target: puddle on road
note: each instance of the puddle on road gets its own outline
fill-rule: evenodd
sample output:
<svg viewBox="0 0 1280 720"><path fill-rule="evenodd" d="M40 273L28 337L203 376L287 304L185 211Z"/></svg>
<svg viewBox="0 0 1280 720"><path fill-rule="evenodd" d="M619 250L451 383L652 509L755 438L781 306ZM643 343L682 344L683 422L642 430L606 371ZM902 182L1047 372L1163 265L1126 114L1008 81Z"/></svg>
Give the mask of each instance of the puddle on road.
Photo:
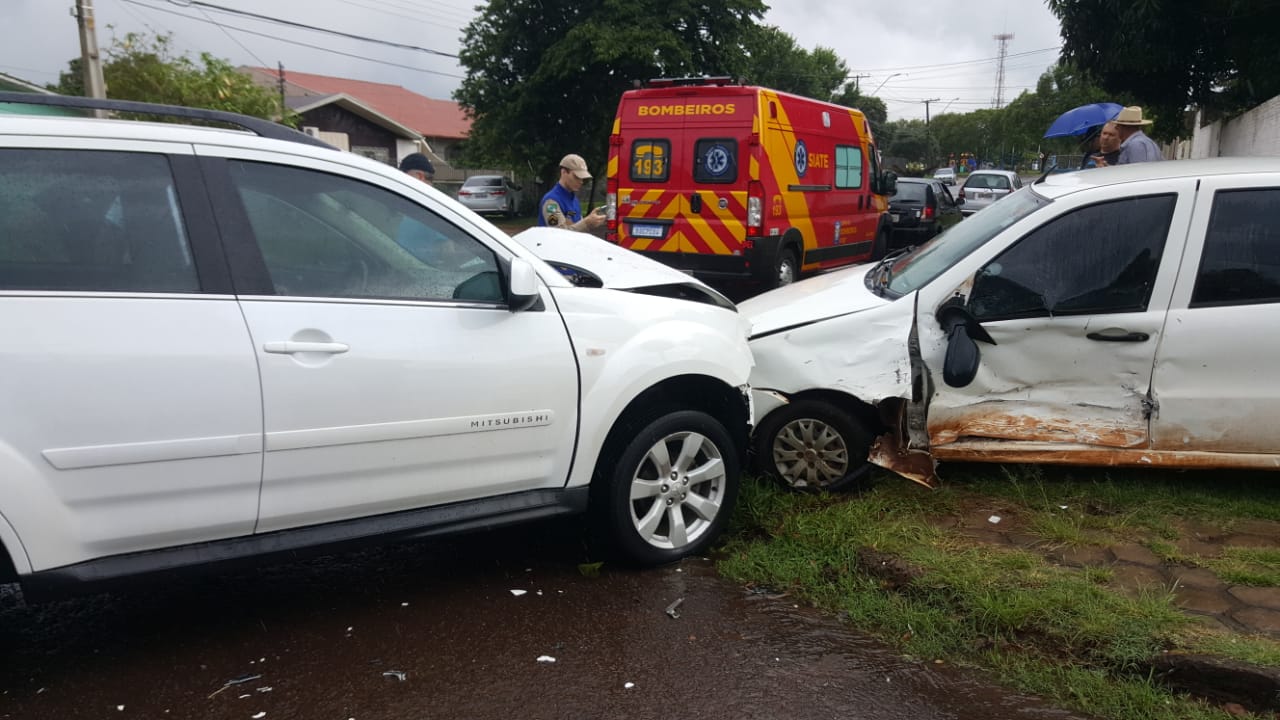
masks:
<svg viewBox="0 0 1280 720"><path fill-rule="evenodd" d="M251 718L329 718L371 720L430 717L487 718L860 718L870 720L927 720L933 718L1070 718L1025 697L1003 693L953 670L906 661L820 613L748 592L717 577L711 563L701 559L646 572L604 567L597 578L578 572L581 550L571 523L410 545L32 607L16 607L12 598L0 595L0 644L7 654L0 672L0 718Z"/></svg>

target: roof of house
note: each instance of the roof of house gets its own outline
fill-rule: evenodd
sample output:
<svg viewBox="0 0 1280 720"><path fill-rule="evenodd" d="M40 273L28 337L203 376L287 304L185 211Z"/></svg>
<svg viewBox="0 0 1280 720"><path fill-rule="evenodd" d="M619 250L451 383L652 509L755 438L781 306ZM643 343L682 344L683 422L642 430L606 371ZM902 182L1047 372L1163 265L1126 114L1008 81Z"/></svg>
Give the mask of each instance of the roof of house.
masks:
<svg viewBox="0 0 1280 720"><path fill-rule="evenodd" d="M383 114L345 93L320 96L312 95L286 97L286 105L295 112L302 113L331 104L341 107L352 113L389 130L399 136L415 140L421 139L422 134Z"/></svg>
<svg viewBox="0 0 1280 720"><path fill-rule="evenodd" d="M467 137L471 123L457 102L428 98L395 85L289 71L285 71L286 96L323 96L344 94L389 118L428 137L458 139ZM274 68L246 67L241 68L261 78L268 79L273 83L278 82L279 72Z"/></svg>

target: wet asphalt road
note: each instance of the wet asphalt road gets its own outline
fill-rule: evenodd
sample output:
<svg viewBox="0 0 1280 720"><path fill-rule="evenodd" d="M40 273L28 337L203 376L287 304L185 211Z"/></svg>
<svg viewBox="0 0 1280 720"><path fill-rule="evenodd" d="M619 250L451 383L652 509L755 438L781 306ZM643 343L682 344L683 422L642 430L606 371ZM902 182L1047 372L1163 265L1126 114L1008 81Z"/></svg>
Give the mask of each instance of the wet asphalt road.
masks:
<svg viewBox="0 0 1280 720"><path fill-rule="evenodd" d="M20 605L10 589L0 593L0 718L177 718L390 720L429 718L713 718L1008 719L1073 718L1028 698L1002 692L950 667L913 663L844 628L838 620L781 598L754 593L718 578L706 559L644 572L605 567L595 578L578 571L582 555L575 523L559 523L375 550L35 606Z"/></svg>

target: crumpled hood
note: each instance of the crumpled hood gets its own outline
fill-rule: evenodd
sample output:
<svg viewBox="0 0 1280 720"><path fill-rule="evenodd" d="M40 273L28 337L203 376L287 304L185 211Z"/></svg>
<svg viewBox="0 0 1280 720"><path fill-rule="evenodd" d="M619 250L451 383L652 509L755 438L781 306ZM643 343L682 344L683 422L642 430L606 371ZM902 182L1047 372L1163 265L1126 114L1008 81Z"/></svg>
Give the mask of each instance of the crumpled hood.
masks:
<svg viewBox="0 0 1280 720"><path fill-rule="evenodd" d="M888 304L890 300L875 295L865 286L864 277L876 265L870 263L824 274L800 281L746 300L739 304L739 311L750 321L752 337L829 318L858 312Z"/></svg>
<svg viewBox="0 0 1280 720"><path fill-rule="evenodd" d="M586 233L546 227L534 227L516 234L513 238L543 260L555 266L562 265L586 271L596 276L606 288L625 289L671 284L690 284L705 285L689 275Z"/></svg>

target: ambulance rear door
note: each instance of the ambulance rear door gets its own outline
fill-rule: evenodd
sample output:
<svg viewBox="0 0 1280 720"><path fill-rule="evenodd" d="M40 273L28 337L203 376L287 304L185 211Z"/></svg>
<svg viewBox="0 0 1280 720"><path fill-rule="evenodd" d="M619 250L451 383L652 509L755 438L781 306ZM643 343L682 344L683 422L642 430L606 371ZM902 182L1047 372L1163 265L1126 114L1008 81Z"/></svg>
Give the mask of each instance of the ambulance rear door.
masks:
<svg viewBox="0 0 1280 720"><path fill-rule="evenodd" d="M744 253L747 233L747 203L752 159L751 140L758 107L758 90L754 88L715 87L702 89L688 99L685 121L685 138L679 157L687 154L688 162L680 166L670 185L684 197L684 216L677 228L684 251L705 255L741 257Z"/></svg>
<svg viewBox="0 0 1280 720"><path fill-rule="evenodd" d="M683 144L685 116L674 111L682 103L674 94L673 88L627 92L621 101L617 120L621 146L617 148L618 242L622 247L642 252L677 252L683 250L676 225L684 207L684 199L672 183L681 165L690 161L680 155Z"/></svg>

